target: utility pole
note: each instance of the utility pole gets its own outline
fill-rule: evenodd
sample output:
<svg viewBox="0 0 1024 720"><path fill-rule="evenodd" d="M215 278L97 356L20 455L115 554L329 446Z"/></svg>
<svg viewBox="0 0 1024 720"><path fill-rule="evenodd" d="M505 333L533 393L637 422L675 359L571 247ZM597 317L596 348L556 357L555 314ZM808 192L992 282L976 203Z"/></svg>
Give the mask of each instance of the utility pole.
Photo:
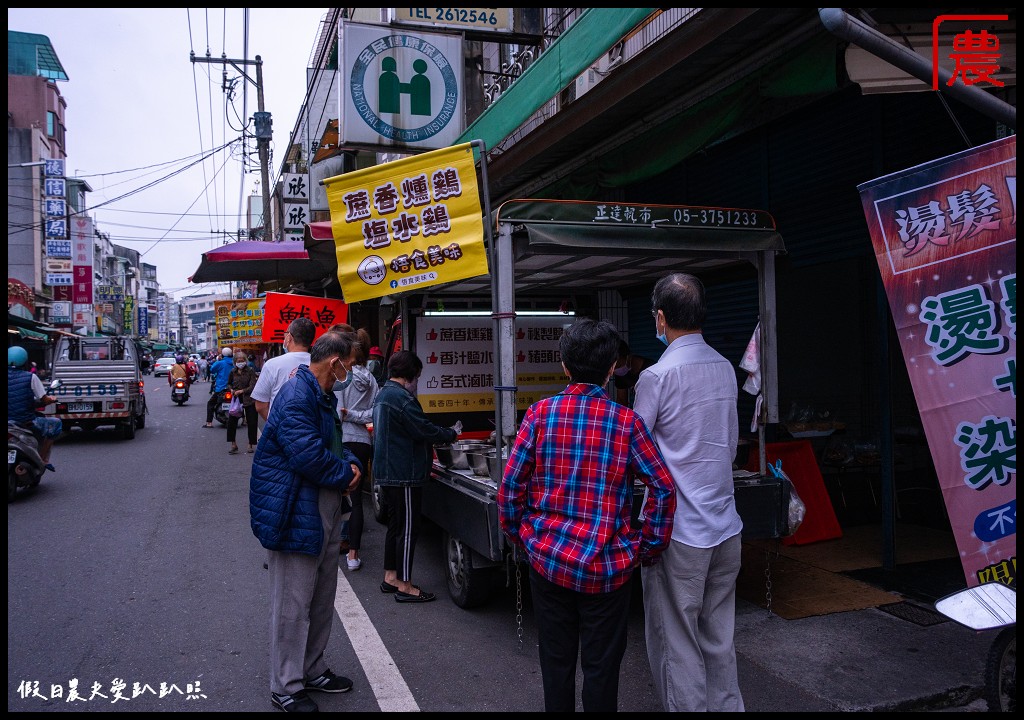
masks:
<svg viewBox="0 0 1024 720"><path fill-rule="evenodd" d="M246 80L255 84L257 90L258 110L254 115L255 134L261 166L264 240L275 240L270 200L269 165L269 144L272 137L272 123L271 114L265 111L263 87L262 60L260 55L256 55L254 60L229 59L223 53L220 59L213 58L208 52L205 58L197 58L194 52L190 52L190 62L231 64ZM252 80L240 66L244 65L256 65L256 81Z"/></svg>

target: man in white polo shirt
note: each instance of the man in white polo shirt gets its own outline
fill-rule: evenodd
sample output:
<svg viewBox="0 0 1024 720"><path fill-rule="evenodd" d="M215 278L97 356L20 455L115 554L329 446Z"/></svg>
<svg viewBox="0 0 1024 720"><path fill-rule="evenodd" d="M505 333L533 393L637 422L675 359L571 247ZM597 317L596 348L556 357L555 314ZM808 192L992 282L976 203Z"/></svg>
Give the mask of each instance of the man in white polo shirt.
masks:
<svg viewBox="0 0 1024 720"><path fill-rule="evenodd" d="M278 356L267 361L260 372L257 382L251 394L260 417L266 422L273 400L288 379L292 377L300 364L310 365L310 349L315 338L316 327L312 321L301 316L290 323L283 339L285 354Z"/></svg>

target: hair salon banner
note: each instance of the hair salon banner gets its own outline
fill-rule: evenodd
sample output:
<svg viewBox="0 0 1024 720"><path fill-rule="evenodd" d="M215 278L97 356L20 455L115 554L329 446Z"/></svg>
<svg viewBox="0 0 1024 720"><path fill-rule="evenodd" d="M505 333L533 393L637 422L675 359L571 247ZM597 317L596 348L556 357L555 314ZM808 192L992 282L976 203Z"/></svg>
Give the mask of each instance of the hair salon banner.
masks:
<svg viewBox="0 0 1024 720"><path fill-rule="evenodd" d="M990 580L1015 584L1016 550L1016 191L1016 144L1013 136L859 185L872 241L922 421L969 587Z"/></svg>

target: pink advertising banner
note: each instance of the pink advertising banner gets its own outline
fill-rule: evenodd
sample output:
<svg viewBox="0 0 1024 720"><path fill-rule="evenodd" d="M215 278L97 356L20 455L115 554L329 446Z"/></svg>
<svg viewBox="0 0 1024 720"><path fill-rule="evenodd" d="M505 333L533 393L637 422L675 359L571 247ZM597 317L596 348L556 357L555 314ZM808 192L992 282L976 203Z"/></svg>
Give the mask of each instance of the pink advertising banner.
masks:
<svg viewBox="0 0 1024 720"><path fill-rule="evenodd" d="M969 587L991 580L1015 585L1016 557L1016 144L1013 136L865 183L858 187L890 308Z"/></svg>

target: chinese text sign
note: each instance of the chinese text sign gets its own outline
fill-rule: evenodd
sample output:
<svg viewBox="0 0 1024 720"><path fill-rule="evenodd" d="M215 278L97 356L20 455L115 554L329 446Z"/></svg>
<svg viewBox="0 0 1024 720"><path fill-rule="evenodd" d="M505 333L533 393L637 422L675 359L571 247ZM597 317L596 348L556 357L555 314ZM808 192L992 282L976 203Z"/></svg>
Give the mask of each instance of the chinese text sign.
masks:
<svg viewBox="0 0 1024 720"><path fill-rule="evenodd" d="M423 154L324 180L326 186L338 263L338 276L345 300L349 303L487 274L488 269L478 188L471 144L467 144Z"/></svg>
<svg viewBox="0 0 1024 720"><path fill-rule="evenodd" d="M992 580L1015 584L1016 512L1016 297L1016 150L1015 136L865 183L859 187L876 256L945 503L969 586Z"/></svg>
<svg viewBox="0 0 1024 720"><path fill-rule="evenodd" d="M318 338L333 325L348 322L348 306L342 300L294 295L285 293L267 293L265 300L262 331L262 341L270 343L281 343L285 332L292 321L300 317L304 317L312 321L316 328L315 338Z"/></svg>
<svg viewBox="0 0 1024 720"><path fill-rule="evenodd" d="M425 412L439 413L483 411L493 413L495 409L495 378L497 361L493 336L494 321L488 317L439 316L424 316L417 324L416 352L423 361L424 367L418 383L418 396ZM565 325L572 323L572 317L537 317L524 316L516 318L516 410L523 411L533 403L564 390L568 381L561 364L559 341Z"/></svg>

